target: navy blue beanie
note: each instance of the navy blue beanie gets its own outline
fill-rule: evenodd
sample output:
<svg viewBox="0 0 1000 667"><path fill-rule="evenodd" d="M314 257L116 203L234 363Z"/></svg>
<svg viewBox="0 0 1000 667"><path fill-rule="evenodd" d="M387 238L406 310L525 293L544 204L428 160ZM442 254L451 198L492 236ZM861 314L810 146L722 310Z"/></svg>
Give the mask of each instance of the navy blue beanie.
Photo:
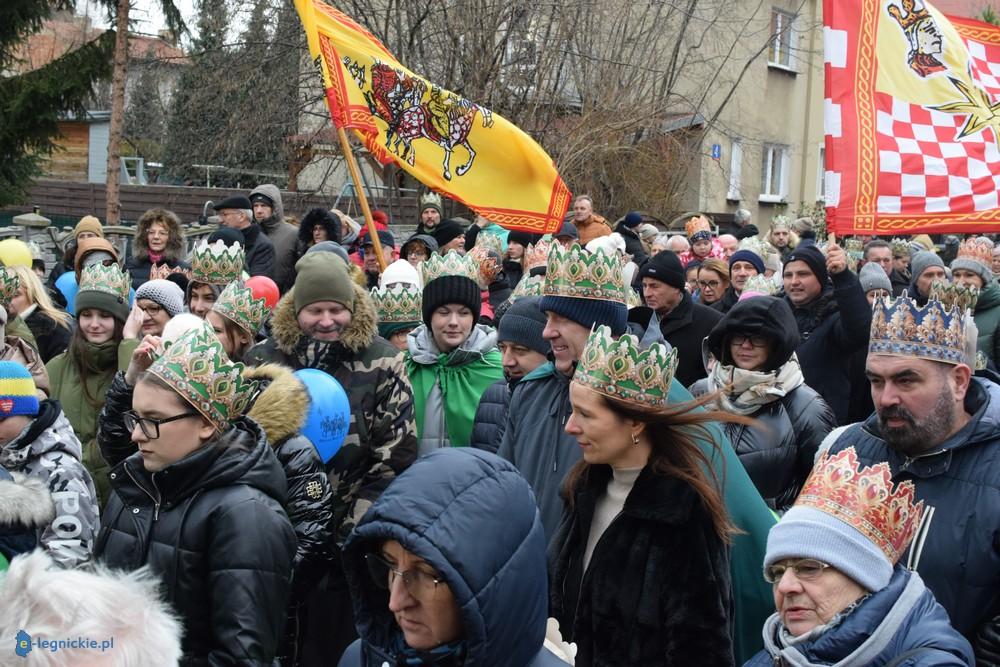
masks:
<svg viewBox="0 0 1000 667"><path fill-rule="evenodd" d="M740 261L751 263L757 270L759 274L763 274L765 270L765 266L762 258L752 251L745 249L738 250L730 257L729 262L730 269L735 262Z"/></svg>
<svg viewBox="0 0 1000 667"><path fill-rule="evenodd" d="M625 217L623 221L625 227L629 228L633 228L641 224L643 219L641 214L637 211L633 211L628 213Z"/></svg>
<svg viewBox="0 0 1000 667"><path fill-rule="evenodd" d="M599 325L605 325L609 327L613 335L621 335L626 332L628 307L623 303L613 301L572 297L545 295L538 306L542 312L553 312L569 319L589 329Z"/></svg>

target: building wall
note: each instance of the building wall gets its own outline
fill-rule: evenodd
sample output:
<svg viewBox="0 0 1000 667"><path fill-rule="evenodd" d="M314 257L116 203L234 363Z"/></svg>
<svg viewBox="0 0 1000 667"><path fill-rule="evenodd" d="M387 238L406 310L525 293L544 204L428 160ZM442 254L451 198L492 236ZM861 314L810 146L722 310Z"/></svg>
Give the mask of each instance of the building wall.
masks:
<svg viewBox="0 0 1000 667"><path fill-rule="evenodd" d="M90 144L88 122L68 121L58 123L61 136L56 142L59 148L52 156L44 161L43 170L46 177L59 180L86 181L88 176Z"/></svg>

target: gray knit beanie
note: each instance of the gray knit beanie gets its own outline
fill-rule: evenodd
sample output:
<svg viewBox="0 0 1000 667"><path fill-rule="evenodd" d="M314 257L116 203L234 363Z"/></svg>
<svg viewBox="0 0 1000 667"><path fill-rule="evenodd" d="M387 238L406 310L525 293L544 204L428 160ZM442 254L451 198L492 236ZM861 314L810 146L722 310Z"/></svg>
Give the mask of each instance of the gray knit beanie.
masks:
<svg viewBox="0 0 1000 667"><path fill-rule="evenodd" d="M536 296L519 299L504 313L497 326L497 342L508 342L526 347L539 353L545 355L552 349L549 341L543 338L542 333L546 325L547 318L539 308L541 297Z"/></svg>
<svg viewBox="0 0 1000 667"><path fill-rule="evenodd" d="M165 309L171 317L184 312L184 293L176 283L162 278L145 282L136 291L135 300L146 299L152 301Z"/></svg>
<svg viewBox="0 0 1000 667"><path fill-rule="evenodd" d="M914 283L925 270L933 266L937 266L943 269L945 266L938 254L926 250L922 250L912 255L910 263L911 273Z"/></svg>
<svg viewBox="0 0 1000 667"><path fill-rule="evenodd" d="M892 289L891 283L883 268L878 264L874 262L869 262L862 267L859 273L859 280L865 293L878 289L882 289L891 293Z"/></svg>
<svg viewBox="0 0 1000 667"><path fill-rule="evenodd" d="M951 270L962 269L975 273L982 279L984 286L992 282L994 277L991 267L984 264L970 257L962 257L960 256L951 262Z"/></svg>

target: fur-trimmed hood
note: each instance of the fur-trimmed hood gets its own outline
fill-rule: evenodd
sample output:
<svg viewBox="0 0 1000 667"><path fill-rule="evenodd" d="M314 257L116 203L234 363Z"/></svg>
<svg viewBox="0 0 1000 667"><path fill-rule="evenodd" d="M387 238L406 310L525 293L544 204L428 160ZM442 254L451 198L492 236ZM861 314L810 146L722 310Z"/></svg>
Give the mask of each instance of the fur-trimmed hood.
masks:
<svg viewBox="0 0 1000 667"><path fill-rule="evenodd" d="M167 227L169 234L167 244L164 252L168 261L173 262L184 259L184 235L180 220L177 215L170 211L163 209L151 209L142 215L138 221L135 235L132 245L133 256L138 260L147 260L149 250L147 238L147 234L153 223L162 223Z"/></svg>
<svg viewBox="0 0 1000 667"><path fill-rule="evenodd" d="M274 447L300 432L306 421L310 404L307 390L304 384L295 377L290 368L277 364L264 364L256 367L250 366L246 367L243 373L244 378L259 381L265 386L246 415L258 422L263 429L270 444Z"/></svg>
<svg viewBox="0 0 1000 667"><path fill-rule="evenodd" d="M367 291L356 283L352 283L355 295L354 309L351 321L344 330L339 341L347 350L356 353L369 346L377 334L377 312ZM297 321L294 300L294 286L280 300L273 313L271 324L272 335L277 348L285 354L292 354L303 335Z"/></svg>
<svg viewBox="0 0 1000 667"><path fill-rule="evenodd" d="M327 230L328 240L340 243L343 237L342 228L342 223L335 213L323 208L314 208L307 212L300 222L298 230L298 240L306 249L313 244L313 229L319 224Z"/></svg>
<svg viewBox="0 0 1000 667"><path fill-rule="evenodd" d="M25 529L32 530L46 526L55 518L55 510L53 500L46 481L38 477L30 477L18 472L9 473L0 468L0 533L6 527L21 527Z"/></svg>

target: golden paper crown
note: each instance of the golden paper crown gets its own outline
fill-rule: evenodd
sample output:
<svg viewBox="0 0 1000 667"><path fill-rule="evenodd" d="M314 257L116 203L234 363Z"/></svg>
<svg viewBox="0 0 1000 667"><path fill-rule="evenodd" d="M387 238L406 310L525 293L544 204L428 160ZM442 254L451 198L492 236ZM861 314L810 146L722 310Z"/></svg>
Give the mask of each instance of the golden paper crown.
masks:
<svg viewBox="0 0 1000 667"><path fill-rule="evenodd" d="M711 235L711 225L705 217L701 215L693 215L685 224L685 229L687 237L690 238L695 234L699 232L707 232Z"/></svg>
<svg viewBox="0 0 1000 667"><path fill-rule="evenodd" d="M127 302L131 287L131 280L128 273L123 271L116 262L106 266L100 263L96 263L83 268L80 278L78 292L90 291L107 293L122 301Z"/></svg>
<svg viewBox="0 0 1000 667"><path fill-rule="evenodd" d="M767 256L771 251L771 246L767 241L755 236L741 239L738 245L738 250L747 250L759 256L762 260L766 260Z"/></svg>
<svg viewBox="0 0 1000 667"><path fill-rule="evenodd" d="M13 271L4 266L0 266L0 304L5 308L9 307L12 300L17 294L20 287L20 277Z"/></svg>
<svg viewBox="0 0 1000 667"><path fill-rule="evenodd" d="M783 215L777 215L772 217L770 229L771 231L780 230L791 230L791 223L788 217Z"/></svg>
<svg viewBox="0 0 1000 667"><path fill-rule="evenodd" d="M755 293L770 296L774 296L778 291L778 285L770 278L765 277L763 274L755 274L746 280L741 296L750 293Z"/></svg>
<svg viewBox="0 0 1000 667"><path fill-rule="evenodd" d="M600 249L593 253L588 252L575 242L567 249L556 243L550 247L543 291L544 295L607 300L625 304L626 300L622 258L615 254L608 254Z"/></svg>
<svg viewBox="0 0 1000 667"><path fill-rule="evenodd" d="M479 280L479 267L474 257L468 255L464 256L451 249L445 256L433 252L430 257L421 263L421 268L423 275L423 283L425 287L433 280L443 276L458 276L467 278L478 284Z"/></svg>
<svg viewBox="0 0 1000 667"><path fill-rule="evenodd" d="M906 239L900 238L893 238L890 243L892 253L894 257L910 256L911 252L909 243Z"/></svg>
<svg viewBox="0 0 1000 667"><path fill-rule="evenodd" d="M257 393L258 384L243 377L244 364L230 362L212 327L204 321L202 326L195 327L179 336L152 365L148 370L168 384L220 431L225 430L229 421L242 415L247 406Z"/></svg>
<svg viewBox="0 0 1000 667"><path fill-rule="evenodd" d="M191 279L198 282L216 285L226 285L241 278L245 260L245 253L242 245L238 243L228 246L221 239L210 245L207 241L203 241L194 248L191 259L192 266Z"/></svg>
<svg viewBox="0 0 1000 667"><path fill-rule="evenodd" d="M961 242L958 251L956 259L963 259L977 262L988 268L991 268L993 247L986 240L977 238L973 238Z"/></svg>
<svg viewBox="0 0 1000 667"><path fill-rule="evenodd" d="M437 206L440 210L442 206L442 197L438 194L433 192L429 192L421 196L420 201L420 207L421 211L428 206L433 205Z"/></svg>
<svg viewBox="0 0 1000 667"><path fill-rule="evenodd" d="M238 326L252 338L257 334L268 313L267 302L263 298L255 299L252 290L246 287L239 281L234 281L225 287L211 308Z"/></svg>
<svg viewBox="0 0 1000 667"><path fill-rule="evenodd" d="M548 255L553 242L554 241L543 239L534 244L529 244L525 252L524 267L525 272L529 272L533 269L547 266Z"/></svg>
<svg viewBox="0 0 1000 667"><path fill-rule="evenodd" d="M378 288L374 289L371 294L376 307L380 324L402 324L422 321L422 291L411 284L399 283L388 289Z"/></svg>
<svg viewBox="0 0 1000 667"><path fill-rule="evenodd" d="M981 291L973 285L964 286L957 283L950 283L942 281L935 281L932 285L929 293L931 298L940 301L947 310L957 306L962 312L969 310L974 311Z"/></svg>
<svg viewBox="0 0 1000 667"><path fill-rule="evenodd" d="M176 274L182 275L189 280L191 280L192 274L191 270L180 267L171 267L166 264L161 265L153 264L150 269L149 280L166 279L171 275Z"/></svg>
<svg viewBox="0 0 1000 667"><path fill-rule="evenodd" d="M519 299L531 296L542 296L545 277L541 275L533 276L525 275L514 289L509 297L512 302L516 302Z"/></svg>
<svg viewBox="0 0 1000 667"><path fill-rule="evenodd" d="M880 462L870 467L861 468L854 447L849 447L832 456L825 452L813 469L795 503L796 507L809 507L826 513L853 527L878 547L892 564L896 563L911 541L918 527L924 503L914 501L915 489L912 481L901 481L893 491L891 470L887 462Z"/></svg>
<svg viewBox="0 0 1000 667"><path fill-rule="evenodd" d="M476 281L481 289L487 289L491 283L493 283L501 269L500 253L493 249L484 245L477 245L467 252L466 257L471 259L477 264L478 268Z"/></svg>
<svg viewBox="0 0 1000 667"><path fill-rule="evenodd" d="M473 248L482 248L486 250L495 252L498 255L502 255L504 251L504 242L500 235L489 233L479 233L476 238Z"/></svg>
<svg viewBox="0 0 1000 667"><path fill-rule="evenodd" d="M893 299L887 296L877 297L874 302L868 354L878 354L920 358L952 364L965 363L965 321L963 311L956 307L947 307L936 299L929 299L925 307L921 307L904 292L900 297Z"/></svg>
<svg viewBox="0 0 1000 667"><path fill-rule="evenodd" d="M572 380L607 396L626 400L642 405L657 407L665 404L678 363L677 351L659 343L654 343L644 350L640 349L638 338L630 334L623 335L617 341L613 338L609 327L602 325L591 332Z"/></svg>

